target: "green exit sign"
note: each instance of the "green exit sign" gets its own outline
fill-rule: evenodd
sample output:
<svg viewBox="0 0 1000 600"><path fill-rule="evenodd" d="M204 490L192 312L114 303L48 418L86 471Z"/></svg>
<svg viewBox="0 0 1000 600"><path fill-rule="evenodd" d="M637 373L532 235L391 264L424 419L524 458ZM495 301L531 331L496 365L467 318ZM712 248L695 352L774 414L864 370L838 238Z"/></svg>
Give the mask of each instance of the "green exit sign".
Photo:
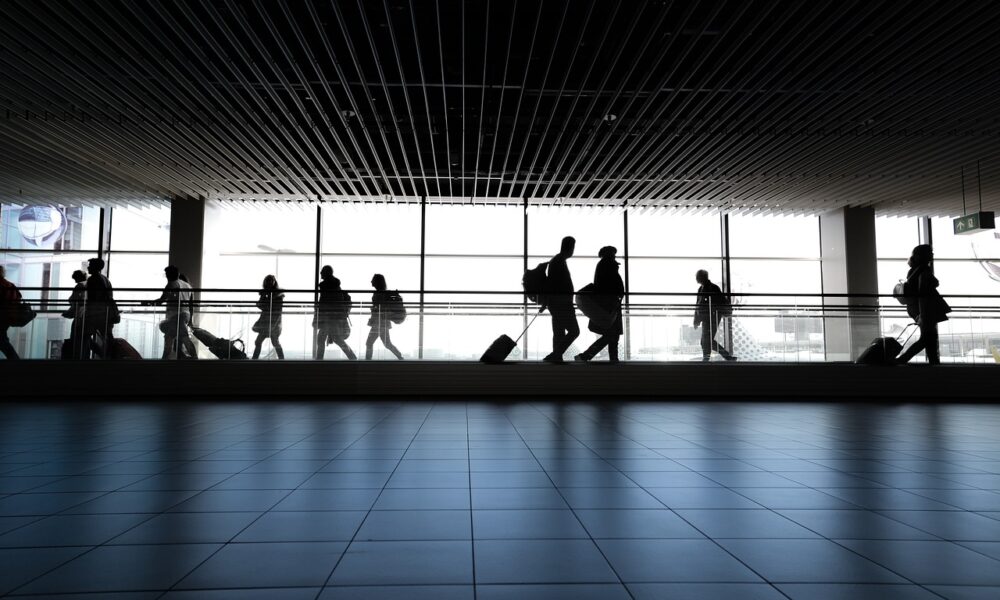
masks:
<svg viewBox="0 0 1000 600"><path fill-rule="evenodd" d="M956 235L967 234L989 229L990 230L994 229L994 213L991 211L974 213L953 220L953 230Z"/></svg>

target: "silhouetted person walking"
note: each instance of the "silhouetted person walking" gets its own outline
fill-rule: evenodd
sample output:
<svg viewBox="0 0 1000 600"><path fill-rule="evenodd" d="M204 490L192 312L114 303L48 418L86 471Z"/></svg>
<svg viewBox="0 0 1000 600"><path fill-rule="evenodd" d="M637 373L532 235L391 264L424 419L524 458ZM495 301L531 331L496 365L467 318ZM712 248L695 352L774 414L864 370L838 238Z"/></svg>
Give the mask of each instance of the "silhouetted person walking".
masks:
<svg viewBox="0 0 1000 600"><path fill-rule="evenodd" d="M103 358L110 358L110 351L113 340L113 326L120 321L120 314L113 296L113 288L109 279L101 273L105 266L105 261L100 258L93 258L88 260L87 271L89 275L86 284L86 307L84 313L84 320L82 338L80 346L80 358L86 359L92 347L96 349L98 354ZM95 344L95 338L99 334L102 344Z"/></svg>
<svg viewBox="0 0 1000 600"><path fill-rule="evenodd" d="M920 338L896 359L899 363L905 363L922 350L926 352L927 364L940 364L937 324L949 319L946 314L952 310L937 290L939 282L933 273L931 265L933 254L931 245L922 244L914 247L908 262L910 268L904 284L904 295L907 299L906 306L908 315L916 322L920 330Z"/></svg>
<svg viewBox="0 0 1000 600"><path fill-rule="evenodd" d="M597 321L593 319L589 320L588 328L601 336L586 350L574 358L579 361L589 361L606 346L608 348L609 362L619 362L619 339L623 332L622 315L622 300L625 294L624 284L619 272L619 263L615 260L617 249L612 246L604 246L599 252L600 259L595 270L594 281L594 292L598 303L609 316L608 320Z"/></svg>
<svg viewBox="0 0 1000 600"><path fill-rule="evenodd" d="M256 360L260 357L263 341L269 338L279 360L284 358L284 353L279 341L282 330L282 317L284 294L280 289L275 276L269 274L264 278L256 305L261 311L261 315L252 327L253 331L257 333L252 359Z"/></svg>
<svg viewBox="0 0 1000 600"><path fill-rule="evenodd" d="M315 359L322 361L327 343L335 343L342 350L349 360L356 360L357 357L346 341L350 334L349 314L351 307L350 296L342 290L340 280L334 276L332 267L328 265L321 269L320 274L321 280L318 285L319 293L315 315L316 339L316 346Z"/></svg>
<svg viewBox="0 0 1000 600"><path fill-rule="evenodd" d="M18 308L22 300L21 293L14 284L6 279L6 271L4 266L0 266L0 350L8 360L17 360L19 357L8 336L8 331L15 312Z"/></svg>
<svg viewBox="0 0 1000 600"><path fill-rule="evenodd" d="M542 360L552 363L564 363L563 355L572 343L579 335L580 331L575 312L573 299L574 287L566 261L573 256L575 248L575 238L568 236L562 240L560 253L550 259L547 274L547 307L550 311L553 331L553 351Z"/></svg>
<svg viewBox="0 0 1000 600"><path fill-rule="evenodd" d="M708 272L700 269L696 274L696 280L700 285L698 290L693 324L695 328L703 325L701 335L702 361L709 361L713 350L717 351L725 360L733 360L737 358L715 340L717 334L720 321L730 305L720 288L709 280Z"/></svg>
<svg viewBox="0 0 1000 600"><path fill-rule="evenodd" d="M374 344L377 339L381 339L385 347L398 359L402 360L403 358L400 352L391 342L389 331L392 325L389 316L388 302L390 294L387 290L387 282L382 274L374 274L370 284L376 289L372 297L371 314L368 324L371 328L366 343L366 360L372 360Z"/></svg>
<svg viewBox="0 0 1000 600"><path fill-rule="evenodd" d="M86 293L86 286L87 274L81 270L75 270L71 276L75 283L74 288L68 300L68 308L60 315L70 320L70 338L63 348L63 359L78 358L82 352L81 345L83 337L83 328L85 321Z"/></svg>
<svg viewBox="0 0 1000 600"><path fill-rule="evenodd" d="M142 304L147 306L165 304L165 318L160 324L160 329L164 336L163 359L168 358L171 352L176 352L178 357L197 358L197 351L188 331L188 326L192 321L193 295L191 286L188 282L181 279L179 269L173 265L169 265L163 270L167 283L160 297L156 300L144 301Z"/></svg>

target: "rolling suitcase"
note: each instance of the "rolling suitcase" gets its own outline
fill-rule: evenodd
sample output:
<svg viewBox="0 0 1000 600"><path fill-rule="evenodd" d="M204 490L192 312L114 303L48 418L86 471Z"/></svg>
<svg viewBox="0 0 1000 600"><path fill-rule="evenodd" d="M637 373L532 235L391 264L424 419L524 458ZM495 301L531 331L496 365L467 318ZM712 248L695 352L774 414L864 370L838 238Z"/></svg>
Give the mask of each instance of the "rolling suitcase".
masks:
<svg viewBox="0 0 1000 600"><path fill-rule="evenodd" d="M123 338L117 337L119 338L112 338L110 350L111 358L117 360L141 360L142 358L141 354L128 342Z"/></svg>
<svg viewBox="0 0 1000 600"><path fill-rule="evenodd" d="M500 336L494 341L480 358L480 362L491 364L498 364L503 362L509 355L534 321L541 312L540 310L534 316L516 340L511 338L505 334Z"/></svg>
<svg viewBox="0 0 1000 600"><path fill-rule="evenodd" d="M874 339L868 347L856 360L856 364L881 365L890 364L902 351L902 349L916 331L914 328L904 341L900 342L897 337L883 337ZM899 338L909 330L911 326L917 326L913 323L907 325L900 333Z"/></svg>

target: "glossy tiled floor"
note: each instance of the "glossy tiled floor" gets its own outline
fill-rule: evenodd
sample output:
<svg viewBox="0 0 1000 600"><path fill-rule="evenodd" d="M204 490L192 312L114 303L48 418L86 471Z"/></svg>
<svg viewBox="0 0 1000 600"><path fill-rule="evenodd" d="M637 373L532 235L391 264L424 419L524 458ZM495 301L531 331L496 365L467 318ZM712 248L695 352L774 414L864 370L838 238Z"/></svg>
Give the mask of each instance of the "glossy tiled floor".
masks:
<svg viewBox="0 0 1000 600"><path fill-rule="evenodd" d="M633 404L611 407L582 404L389 403L233 404L214 405L8 406L0 408L0 595L67 598L164 599L467 599L712 599L949 598L959 600L1000 597L1000 406L881 406L822 404Z"/></svg>

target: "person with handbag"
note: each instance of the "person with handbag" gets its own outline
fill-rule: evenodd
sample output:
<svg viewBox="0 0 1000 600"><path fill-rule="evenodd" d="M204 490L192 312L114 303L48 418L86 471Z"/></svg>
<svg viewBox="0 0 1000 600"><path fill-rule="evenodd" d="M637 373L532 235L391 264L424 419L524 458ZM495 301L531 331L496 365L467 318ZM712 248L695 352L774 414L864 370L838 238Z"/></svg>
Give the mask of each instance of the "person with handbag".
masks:
<svg viewBox="0 0 1000 600"><path fill-rule="evenodd" d="M370 284L377 290L373 294L371 304L371 314L368 324L371 328L366 343L366 360L372 360L375 340L381 339L385 347L399 360L403 360L402 354L392 343L389 332L392 326L390 318L390 302L391 294L387 289L387 283L383 274L374 274Z"/></svg>
<svg viewBox="0 0 1000 600"><path fill-rule="evenodd" d="M261 315L251 328L257 335L252 359L256 361L260 357L263 341L269 338L279 360L284 360L284 353L279 341L282 330L282 317L284 294L280 289L275 276L269 274L264 278L256 306L261 311Z"/></svg>
<svg viewBox="0 0 1000 600"><path fill-rule="evenodd" d="M598 339L586 350L573 358L577 361L590 361L606 346L608 349L609 363L619 363L619 338L623 334L622 311L622 300L625 295L624 284L619 272L619 263L615 261L617 250L614 246L605 246L598 251L600 259L595 270L593 289L594 299L600 308L602 313L600 319L590 318L587 329L599 335Z"/></svg>
<svg viewBox="0 0 1000 600"><path fill-rule="evenodd" d="M318 298L314 320L314 325L316 332L315 360L322 360L325 353L325 346L330 343L335 343L350 361L358 358L345 340L350 336L350 326L349 315L351 307L351 299L349 294L341 289L341 283L339 279L333 276L333 268L326 264L320 271L321 280L318 285Z"/></svg>
<svg viewBox="0 0 1000 600"><path fill-rule="evenodd" d="M727 297L722 292L719 286L710 281L707 271L702 269L696 272L696 280L700 286L697 293L693 326L697 328L702 325L701 339L702 361L709 361L713 350L717 351L725 360L732 361L737 359L727 349L715 340L722 317L731 313L731 305Z"/></svg>
<svg viewBox="0 0 1000 600"><path fill-rule="evenodd" d="M6 279L6 271L4 266L0 265L0 352L9 360L15 360L20 359L8 336L8 330L14 320L15 313L21 304L22 297L20 292L14 284Z"/></svg>
<svg viewBox="0 0 1000 600"><path fill-rule="evenodd" d="M921 351L925 352L928 364L935 365L940 363L937 324L949 319L946 314L952 310L937 290L939 282L933 273L931 265L933 258L932 246L924 244L914 247L908 262L910 268L903 286L903 296L908 314L918 326L920 331L920 338L896 359L898 363L906 363Z"/></svg>

